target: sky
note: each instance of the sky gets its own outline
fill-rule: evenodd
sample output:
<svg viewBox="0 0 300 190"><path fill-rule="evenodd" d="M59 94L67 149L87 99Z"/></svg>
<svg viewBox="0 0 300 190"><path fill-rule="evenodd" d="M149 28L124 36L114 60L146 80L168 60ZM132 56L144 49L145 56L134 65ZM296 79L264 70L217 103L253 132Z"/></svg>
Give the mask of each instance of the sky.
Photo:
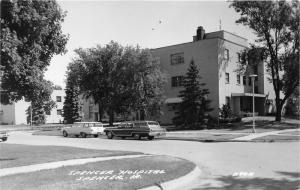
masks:
<svg viewBox="0 0 300 190"><path fill-rule="evenodd" d="M248 39L248 42L252 42L255 37L249 28L240 24L234 22L241 16L232 9L228 7L230 3L223 1L127 1L63 1L57 1L62 9L68 13L62 25L62 30L64 34L69 34L70 37L66 47L67 53L63 55L55 55L52 59L49 67L45 74L45 78L60 86L65 87L65 78L67 66L76 55L73 51L78 48L90 48L95 46L108 44L112 40L117 42L124 46L129 45L138 45L143 48L155 48L182 43L191 42L198 26L203 26L206 32L212 32L220 30L225 30L236 34Z"/></svg>

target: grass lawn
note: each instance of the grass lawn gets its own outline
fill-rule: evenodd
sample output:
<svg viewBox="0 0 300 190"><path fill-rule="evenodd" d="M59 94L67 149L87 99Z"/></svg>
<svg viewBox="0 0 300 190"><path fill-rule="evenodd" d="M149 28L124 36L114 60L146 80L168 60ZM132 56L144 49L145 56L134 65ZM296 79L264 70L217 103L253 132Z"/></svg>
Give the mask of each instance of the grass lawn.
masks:
<svg viewBox="0 0 300 190"><path fill-rule="evenodd" d="M252 141L266 141L271 142L276 141L274 142L279 141L298 141L300 140L300 136L296 136L282 135L270 135L266 136L253 139Z"/></svg>
<svg viewBox="0 0 300 190"><path fill-rule="evenodd" d="M128 159L104 161L102 162L91 163L83 165L63 167L56 169L46 170L24 174L19 174L0 178L0 185L2 189L10 190L19 189L43 190L64 189L73 190L77 189L96 190L100 189L103 190L129 190L142 188L166 181L174 179L189 173L195 166L193 163L177 158L165 156L151 156L149 157L144 157ZM90 172L94 171L94 173L79 173L79 172L86 171ZM125 174L121 173L125 170ZM137 172L134 174L129 172Z"/></svg>
<svg viewBox="0 0 300 190"><path fill-rule="evenodd" d="M293 135L300 135L300 131L292 131L290 132L285 132L279 134Z"/></svg>
<svg viewBox="0 0 300 190"><path fill-rule="evenodd" d="M58 129L54 129L52 130L41 130L33 132L32 135L36 135L49 136L62 136L62 131Z"/></svg>
<svg viewBox="0 0 300 190"><path fill-rule="evenodd" d="M33 146L27 145L5 144L0 143L0 148L1 152L0 157L0 168L5 168L21 166L35 164L58 161L73 159L84 158L97 157L116 156L138 154L142 154L136 152L116 151L100 150L86 149L69 147L57 146Z"/></svg>

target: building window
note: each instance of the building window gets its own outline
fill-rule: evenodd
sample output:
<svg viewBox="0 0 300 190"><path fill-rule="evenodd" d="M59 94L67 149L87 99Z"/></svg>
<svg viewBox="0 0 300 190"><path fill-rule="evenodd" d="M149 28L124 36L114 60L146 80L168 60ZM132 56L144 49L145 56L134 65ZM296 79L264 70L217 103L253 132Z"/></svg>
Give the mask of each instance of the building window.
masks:
<svg viewBox="0 0 300 190"><path fill-rule="evenodd" d="M57 109L57 115L62 115L62 110L61 109Z"/></svg>
<svg viewBox="0 0 300 190"><path fill-rule="evenodd" d="M171 80L171 86L173 87L177 87L185 85L184 84L184 76L174 76L176 77L172 77Z"/></svg>
<svg viewBox="0 0 300 190"><path fill-rule="evenodd" d="M227 49L225 49L224 56L225 60L229 60L229 50Z"/></svg>
<svg viewBox="0 0 300 190"><path fill-rule="evenodd" d="M230 98L231 97L227 96L226 95L225 100L226 105L229 105L230 107Z"/></svg>
<svg viewBox="0 0 300 190"><path fill-rule="evenodd" d="M251 86L252 84L252 82L251 77L248 77L248 85Z"/></svg>
<svg viewBox="0 0 300 190"><path fill-rule="evenodd" d="M228 84L229 84L230 80L229 77L229 73L225 73L225 83Z"/></svg>
<svg viewBox="0 0 300 190"><path fill-rule="evenodd" d="M237 58L238 62L241 62L241 53L237 53Z"/></svg>
<svg viewBox="0 0 300 190"><path fill-rule="evenodd" d="M61 96L56 96L56 102L61 102Z"/></svg>
<svg viewBox="0 0 300 190"><path fill-rule="evenodd" d="M240 85L240 75L238 73L237 78L237 84Z"/></svg>
<svg viewBox="0 0 300 190"><path fill-rule="evenodd" d="M182 51L181 53L171 54L171 65L184 64L184 54Z"/></svg>
<svg viewBox="0 0 300 190"><path fill-rule="evenodd" d="M246 76L243 76L243 85L246 85Z"/></svg>

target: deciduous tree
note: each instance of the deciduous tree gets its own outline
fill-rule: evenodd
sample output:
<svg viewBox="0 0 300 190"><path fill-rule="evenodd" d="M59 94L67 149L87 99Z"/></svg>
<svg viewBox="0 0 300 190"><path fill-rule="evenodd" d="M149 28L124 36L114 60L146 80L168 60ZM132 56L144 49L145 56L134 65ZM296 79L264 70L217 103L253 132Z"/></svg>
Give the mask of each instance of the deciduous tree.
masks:
<svg viewBox="0 0 300 190"><path fill-rule="evenodd" d="M286 101L295 91L299 85L299 33L300 7L299 1L235 1L230 4L241 16L236 22L247 26L254 31L257 36L256 43L252 45L250 49L244 53L244 58L241 63L243 65L256 65L262 63L262 61L266 62L267 70L270 76L270 81L272 82L276 97L275 101L276 103L276 121L280 121L282 109ZM284 93L283 98L280 94L280 91Z"/></svg>
<svg viewBox="0 0 300 190"><path fill-rule="evenodd" d="M65 14L58 5L55 0L38 1L38 0L25 1L19 0L5 0L0 2L1 10L1 65L0 69L3 73L2 80L1 103L5 103L5 104L20 100L25 97L28 100L35 101L35 94L45 94L37 91L37 90L41 90L40 86L45 87L45 85L49 84L48 81L44 80L44 73L51 59L54 54L60 54L65 52L65 46L69 37L62 33L61 24L64 20ZM48 92L45 88L44 91Z"/></svg>

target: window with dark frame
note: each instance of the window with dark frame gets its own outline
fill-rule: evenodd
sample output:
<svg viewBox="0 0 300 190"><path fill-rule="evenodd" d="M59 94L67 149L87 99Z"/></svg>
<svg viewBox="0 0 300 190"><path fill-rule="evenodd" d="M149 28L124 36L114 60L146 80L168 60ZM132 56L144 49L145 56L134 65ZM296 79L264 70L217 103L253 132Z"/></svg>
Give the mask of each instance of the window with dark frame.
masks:
<svg viewBox="0 0 300 190"><path fill-rule="evenodd" d="M177 53L173 54L170 55L171 61L171 65L184 64L184 54L182 51L181 53Z"/></svg>
<svg viewBox="0 0 300 190"><path fill-rule="evenodd" d="M251 86L252 84L252 82L251 77L248 77L248 85Z"/></svg>
<svg viewBox="0 0 300 190"><path fill-rule="evenodd" d="M61 102L61 96L56 96L56 102Z"/></svg>
<svg viewBox="0 0 300 190"><path fill-rule="evenodd" d="M237 53L237 58L238 62L241 62L241 53Z"/></svg>
<svg viewBox="0 0 300 190"><path fill-rule="evenodd" d="M184 85L184 76L175 76L171 78L171 86L174 87L179 87Z"/></svg>
<svg viewBox="0 0 300 190"><path fill-rule="evenodd" d="M229 50L227 49L225 49L224 56L225 60L229 60Z"/></svg>
<svg viewBox="0 0 300 190"><path fill-rule="evenodd" d="M243 85L246 85L246 76L243 76Z"/></svg>
<svg viewBox="0 0 300 190"><path fill-rule="evenodd" d="M237 84L240 85L240 76L241 75L237 74Z"/></svg>
<svg viewBox="0 0 300 190"><path fill-rule="evenodd" d="M229 75L229 73L225 73L225 83L228 84L229 84L230 80Z"/></svg>
<svg viewBox="0 0 300 190"><path fill-rule="evenodd" d="M230 98L231 97L227 96L226 95L225 100L226 105L230 106Z"/></svg>

